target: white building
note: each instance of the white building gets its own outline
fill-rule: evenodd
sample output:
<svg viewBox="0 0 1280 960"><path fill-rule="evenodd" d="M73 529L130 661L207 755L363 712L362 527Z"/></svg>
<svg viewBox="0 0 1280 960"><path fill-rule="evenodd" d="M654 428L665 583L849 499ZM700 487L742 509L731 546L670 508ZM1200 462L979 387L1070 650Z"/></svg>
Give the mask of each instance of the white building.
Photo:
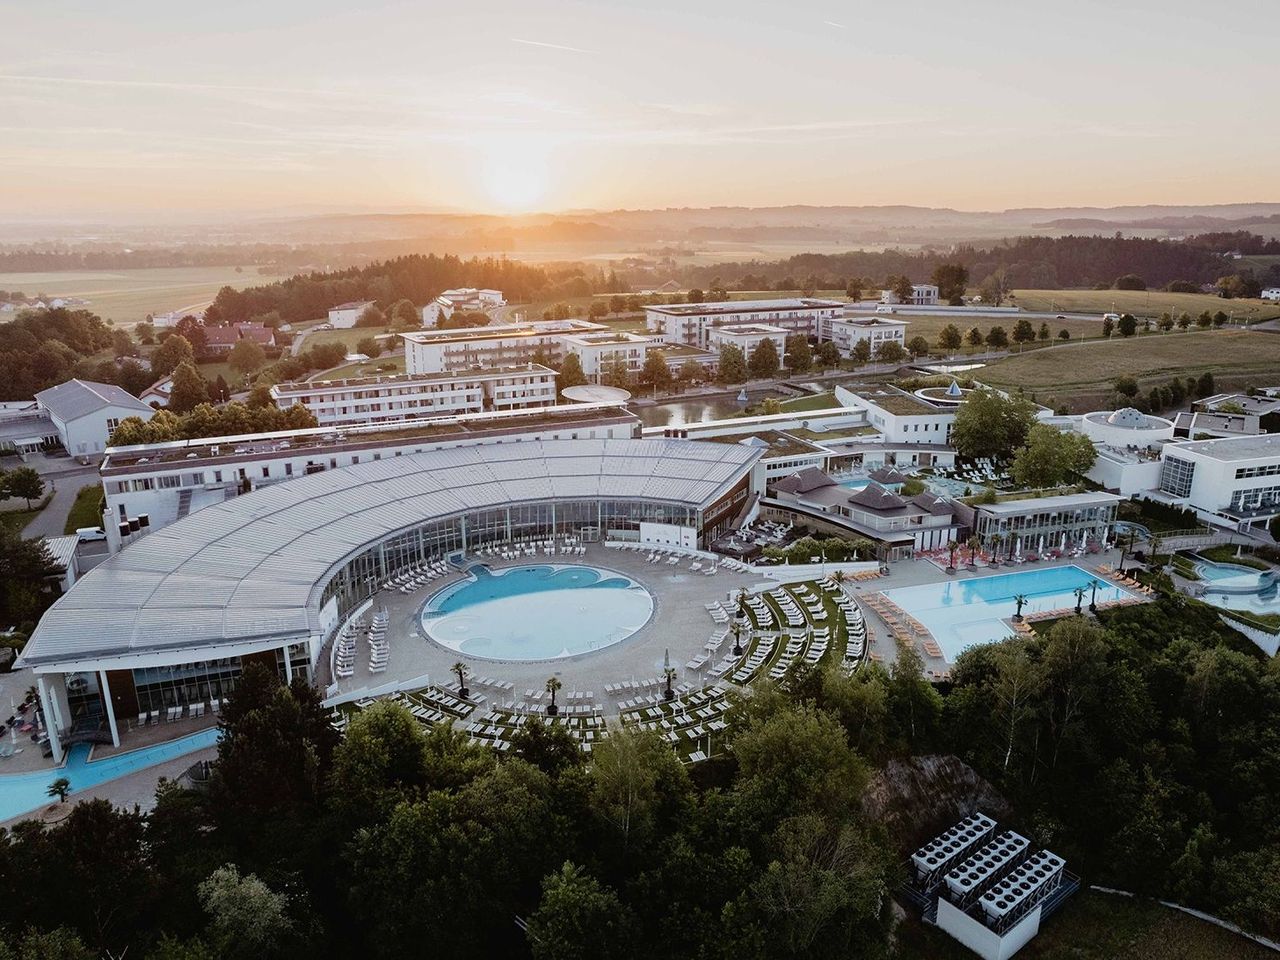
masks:
<svg viewBox="0 0 1280 960"><path fill-rule="evenodd" d="M780 327L769 324L742 324L740 325L714 326L707 329L708 349L717 353L724 345L736 345L748 358L763 340L773 341L780 361L785 354L788 331Z"/></svg>
<svg viewBox="0 0 1280 960"><path fill-rule="evenodd" d="M636 375L642 368L650 349L662 347L661 342L656 339L625 331L606 331L563 335L558 338L560 351L577 355L583 372L589 381L597 383L620 361L629 375Z"/></svg>
<svg viewBox="0 0 1280 960"><path fill-rule="evenodd" d="M151 406L159 408L168 406L173 387L173 380L172 375L166 375L142 391L139 399Z"/></svg>
<svg viewBox="0 0 1280 960"><path fill-rule="evenodd" d="M153 408L116 385L74 379L35 394L37 407L48 415L68 453L76 457L87 457L105 451L110 434L124 418L133 417L149 420L155 412Z"/></svg>
<svg viewBox="0 0 1280 960"><path fill-rule="evenodd" d="M336 329L351 328L355 327L360 317L367 307L374 305L375 301L354 301L341 304L330 308L328 312L328 322Z"/></svg>
<svg viewBox="0 0 1280 960"><path fill-rule="evenodd" d="M235 498L241 493L323 471L428 451L491 444L512 444L535 439L618 439L639 436L639 419L615 403L581 403L358 426L338 426L110 448L99 469L107 505L107 531L112 551L130 542L199 510ZM120 523L146 515L150 526L123 536Z"/></svg>
<svg viewBox="0 0 1280 960"><path fill-rule="evenodd" d="M860 340L868 341L874 358L877 349L884 343L890 341L896 342L905 349L905 335L908 321L872 316L845 316L826 320L822 339L834 342L842 355L848 357Z"/></svg>
<svg viewBox="0 0 1280 960"><path fill-rule="evenodd" d="M937 305L939 301L939 289L936 285L928 284L912 284L912 296L905 301L893 290L881 290L880 302L884 304L924 306Z"/></svg>
<svg viewBox="0 0 1280 960"><path fill-rule="evenodd" d="M1172 421L1160 417L1144 414L1131 407L1113 411L1101 411L1067 419L1067 425L1093 441L1098 456L1086 476L1110 491L1129 496L1158 487L1161 467L1160 457L1163 446L1173 439L1174 425ZM1056 417L1051 423L1061 425Z"/></svg>
<svg viewBox="0 0 1280 960"><path fill-rule="evenodd" d="M1162 450L1158 499L1194 510L1204 520L1215 525L1239 529L1250 527L1264 528L1275 517L1280 515L1280 433L1195 441L1167 444Z"/></svg>
<svg viewBox="0 0 1280 960"><path fill-rule="evenodd" d="M270 392L281 409L300 403L313 413L320 425L383 423L425 417L554 405L557 397L556 372L540 365L528 364L513 368L456 373L416 374L275 384Z"/></svg>
<svg viewBox="0 0 1280 960"><path fill-rule="evenodd" d="M839 301L811 298L785 298L787 299L645 306L646 326L650 332L661 336L664 342L689 346L705 350L709 348L709 330L719 326L750 324L765 324L780 328L788 333L802 333L815 339L821 335L825 321L840 316L845 305Z"/></svg>
<svg viewBox="0 0 1280 960"><path fill-rule="evenodd" d="M947 445L955 418L955 407L936 406L917 396L890 386L863 389L858 394L838 386L834 390L841 405L865 411L869 424L882 434L885 441L895 444L924 444Z"/></svg>
<svg viewBox="0 0 1280 960"><path fill-rule="evenodd" d="M1275 301L1280 301L1280 287L1275 287L1262 290L1260 294L1261 299Z"/></svg>
<svg viewBox="0 0 1280 960"><path fill-rule="evenodd" d="M402 334L406 351L406 369L409 374L439 373L513 366L519 364L544 361L557 366L565 353L564 338L568 335L607 332L611 329L604 325L575 319L568 319L470 328L421 330Z"/></svg>
<svg viewBox="0 0 1280 960"><path fill-rule="evenodd" d="M425 327L435 326L441 318L448 318L458 311L487 313L491 310L506 304L502 292L494 289L458 288L444 291L434 300L422 308L422 322Z"/></svg>

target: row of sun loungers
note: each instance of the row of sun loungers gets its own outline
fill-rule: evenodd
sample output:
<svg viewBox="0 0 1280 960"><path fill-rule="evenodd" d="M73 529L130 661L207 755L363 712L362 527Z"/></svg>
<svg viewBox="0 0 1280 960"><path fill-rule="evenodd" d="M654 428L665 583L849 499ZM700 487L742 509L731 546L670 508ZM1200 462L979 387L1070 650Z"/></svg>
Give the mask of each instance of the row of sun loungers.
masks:
<svg viewBox="0 0 1280 960"><path fill-rule="evenodd" d="M383 610L375 614L367 635L370 648L370 673L381 673L386 671L389 661L389 643L386 636L388 621L387 611Z"/></svg>
<svg viewBox="0 0 1280 960"><path fill-rule="evenodd" d="M204 716L206 712L219 713L225 702L225 698L212 698L207 705L203 702L168 706L163 710L157 709L138 713L136 723L138 727L158 724L162 722L170 722L182 719L184 715L190 718L199 718Z"/></svg>

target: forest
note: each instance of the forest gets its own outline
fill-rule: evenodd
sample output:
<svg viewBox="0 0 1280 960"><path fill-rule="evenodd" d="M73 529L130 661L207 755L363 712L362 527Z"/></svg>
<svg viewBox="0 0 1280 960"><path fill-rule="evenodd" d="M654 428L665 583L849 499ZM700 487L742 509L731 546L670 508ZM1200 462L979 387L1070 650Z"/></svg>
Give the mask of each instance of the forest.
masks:
<svg viewBox="0 0 1280 960"><path fill-rule="evenodd" d="M561 729L534 723L500 756L445 726L427 730L395 703L364 709L340 736L310 686L251 667L221 721L224 733L206 790L162 785L150 814L85 801L58 827L28 821L0 835L0 944L0 958L46 955L141 958L513 957L890 958L893 954L891 897L907 850L946 824L948 796L918 798L905 833L867 813L866 798L885 764L904 758L954 754L994 786L1009 803L1006 822L1057 853L1089 881L1187 902L1274 938L1280 926L1280 671L1202 605L1168 595L1151 604L1037 625L1039 633L963 653L947 687L931 686L908 648L893 667L796 669L783 687L763 687L734 707L728 740L709 761L686 768L653 733L618 732L585 757ZM1050 922L1071 924L1070 906Z"/></svg>

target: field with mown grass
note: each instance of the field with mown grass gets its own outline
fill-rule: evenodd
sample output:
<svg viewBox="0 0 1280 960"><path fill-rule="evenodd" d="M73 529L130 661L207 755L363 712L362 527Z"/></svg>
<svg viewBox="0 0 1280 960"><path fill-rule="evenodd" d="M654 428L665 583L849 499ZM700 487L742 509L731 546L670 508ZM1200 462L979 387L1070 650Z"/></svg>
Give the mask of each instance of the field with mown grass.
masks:
<svg viewBox="0 0 1280 960"><path fill-rule="evenodd" d="M1280 304L1268 301L1239 299L1225 300L1211 294L1189 293L1170 293L1161 291L1015 290L1009 301L1025 310L1038 312L1127 313L1141 317L1157 317L1166 312L1175 316L1184 312L1194 317L1206 310L1215 313L1220 310L1239 319L1258 320L1280 317Z"/></svg>
<svg viewBox="0 0 1280 960"><path fill-rule="evenodd" d="M0 289L20 292L31 297L43 294L48 297L77 297L90 301L85 308L117 325L131 325L145 319L148 314L158 314L183 309L200 309L209 303L224 285L239 288L270 281L248 267L238 274L234 267L183 267L122 270L0 273Z"/></svg>

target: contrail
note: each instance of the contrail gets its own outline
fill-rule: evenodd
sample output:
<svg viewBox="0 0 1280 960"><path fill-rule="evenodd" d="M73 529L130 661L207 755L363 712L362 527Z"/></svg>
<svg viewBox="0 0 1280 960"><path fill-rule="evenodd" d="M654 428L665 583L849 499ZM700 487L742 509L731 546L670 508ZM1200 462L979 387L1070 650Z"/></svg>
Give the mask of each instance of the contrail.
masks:
<svg viewBox="0 0 1280 960"><path fill-rule="evenodd" d="M829 26L841 29L846 29L846 25L836 22L828 20L824 20L823 23Z"/></svg>
<svg viewBox="0 0 1280 960"><path fill-rule="evenodd" d="M569 52L586 54L592 52L581 48L539 41L516 38L510 38L511 42L527 45L559 50Z"/></svg>

